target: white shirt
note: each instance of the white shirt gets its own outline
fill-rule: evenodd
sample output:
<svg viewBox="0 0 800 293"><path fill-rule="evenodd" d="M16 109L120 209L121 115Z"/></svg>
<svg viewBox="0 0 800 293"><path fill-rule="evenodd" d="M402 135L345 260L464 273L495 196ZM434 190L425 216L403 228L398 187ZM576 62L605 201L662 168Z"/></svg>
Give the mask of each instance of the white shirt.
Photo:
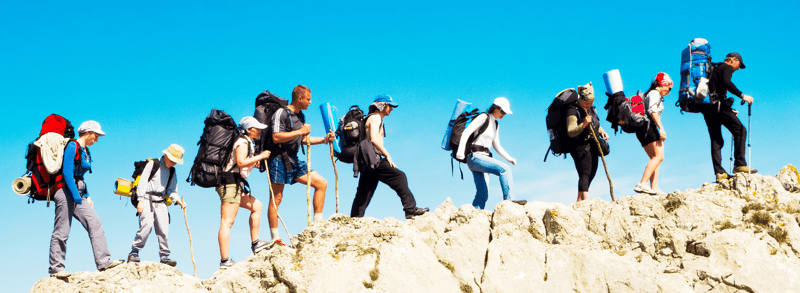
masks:
<svg viewBox="0 0 800 293"><path fill-rule="evenodd" d="M248 144L250 144L249 149L247 156L248 158L254 156L254 151L255 147L254 143L250 138L246 137L239 137L235 143L229 161L224 170L224 171L229 172L238 172L241 174L242 178L247 179L251 170L255 167L259 166L260 162L256 162L256 163L249 166L236 166L234 169L234 165L236 165L236 152L237 148L241 147L248 148Z"/></svg>
<svg viewBox="0 0 800 293"><path fill-rule="evenodd" d="M481 146L488 149L492 145L498 154L508 161L514 159L510 157L501 146L499 136L499 129L496 123L496 118L492 115L486 113L482 113L475 117L471 123L466 128L462 134L459 146L458 145L457 156L459 158L463 158L464 156L467 140L472 134L478 131L481 126L489 120L486 130L482 133L478 134L473 143L475 145Z"/></svg>
<svg viewBox="0 0 800 293"><path fill-rule="evenodd" d="M648 92L643 101L646 108L646 113L648 114L657 113L661 113L664 109L663 101L662 97L658 91L659 90L653 90Z"/></svg>

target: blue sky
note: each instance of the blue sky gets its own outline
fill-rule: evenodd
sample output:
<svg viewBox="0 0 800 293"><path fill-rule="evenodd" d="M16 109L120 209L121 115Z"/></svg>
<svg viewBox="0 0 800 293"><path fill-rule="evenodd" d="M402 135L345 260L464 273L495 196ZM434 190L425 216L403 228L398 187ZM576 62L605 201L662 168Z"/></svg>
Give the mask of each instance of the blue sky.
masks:
<svg viewBox="0 0 800 293"><path fill-rule="evenodd" d="M300 83L312 89L312 103L306 115L314 136L324 135L318 105L328 102L338 107L340 117L351 104L365 108L377 94L390 94L401 106L386 119L386 145L400 169L405 171L419 206L434 208L450 197L457 206L470 203L476 190L470 176L451 177L449 153L438 146L456 99L468 100L485 109L498 95L509 98L514 113L501 121L502 145L519 163L512 167L518 199L570 203L576 199L577 176L571 159L543 158L548 145L544 110L558 91L593 81L598 92L597 111L605 118L602 73L619 68L628 94L645 89L656 73L663 70L679 81L679 54L690 40L699 36L710 40L715 63L732 51L741 53L748 67L735 73L732 79L743 92L755 98L751 123L752 166L774 176L783 165L800 163L797 132L793 124L798 99L797 19L798 1L771 5L750 1L708 1L676 4L650 1L532 2L528 1L495 3L454 1L351 2L305 1L300 3L242 2L112 2L6 1L0 4L0 96L6 109L0 120L7 130L0 134L0 145L9 158L0 162L1 182L9 183L24 172L24 147L37 136L43 119L51 113L61 114L77 125L88 119L99 121L108 135L92 147L94 173L85 178L103 224L113 259L125 259L139 224L127 199L112 194L113 180L131 175L134 161L157 156L172 142L187 148L186 164L177 168L180 192L189 204L188 214L200 278L209 278L218 266L219 199L214 190L185 185L206 115L215 107L226 111L238 120L253 113L255 96L265 89L289 99L292 88ZM30 204L6 188L0 228L0 283L11 292L27 290L39 279L47 276L49 241L53 223L53 209L40 202ZM701 114L679 114L676 90L668 96L663 120L668 136L660 180L663 191L686 190L714 180L707 131ZM632 188L640 178L648 158L633 134L612 135L608 165L617 198L632 195ZM68 244L67 271L95 271L86 232L76 221ZM305 186L288 186L281 212L293 235L306 227ZM170 243L179 270L192 274L187 235L180 209L173 206ZM311 149L311 166L330 182L324 214L327 219L335 210L334 176L327 146L318 146ZM365 214L373 218L404 217L398 197L382 184ZM250 253L246 211L241 211L231 233L231 255L236 262L245 259ZM357 183L348 164L339 163L340 212L348 215ZM590 196L610 200L606 176L600 169L591 187ZM249 181L256 196L266 204L269 195L264 174L254 173ZM157 261L157 240L153 236L140 255L144 260ZM497 179L492 177L488 209L502 199ZM724 131L723 163L728 167L731 135ZM267 219L262 217L261 238L269 239ZM740 119L747 125L746 108L737 105Z"/></svg>

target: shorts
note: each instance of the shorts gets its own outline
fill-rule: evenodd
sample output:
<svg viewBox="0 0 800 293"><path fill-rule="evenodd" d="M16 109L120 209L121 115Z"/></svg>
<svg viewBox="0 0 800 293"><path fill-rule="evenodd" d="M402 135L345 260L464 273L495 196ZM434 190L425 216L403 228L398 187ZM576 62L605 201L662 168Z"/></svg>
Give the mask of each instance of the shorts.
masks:
<svg viewBox="0 0 800 293"><path fill-rule="evenodd" d="M656 123L651 120L648 127L641 127L637 129L636 134L637 138L641 144L642 147L649 145L649 144L660 140L660 133L658 129Z"/></svg>
<svg viewBox="0 0 800 293"><path fill-rule="evenodd" d="M292 184L296 183L296 179L307 174L307 167L306 162L295 159L295 163L292 163L292 171L287 173L283 160L279 157L278 157L268 159L268 164L269 174L270 178L274 184Z"/></svg>
<svg viewBox="0 0 800 293"><path fill-rule="evenodd" d="M216 191L220 197L221 203L234 203L239 204L241 200L242 192L243 190L241 186L234 183L235 184L231 184L221 185L216 187Z"/></svg>

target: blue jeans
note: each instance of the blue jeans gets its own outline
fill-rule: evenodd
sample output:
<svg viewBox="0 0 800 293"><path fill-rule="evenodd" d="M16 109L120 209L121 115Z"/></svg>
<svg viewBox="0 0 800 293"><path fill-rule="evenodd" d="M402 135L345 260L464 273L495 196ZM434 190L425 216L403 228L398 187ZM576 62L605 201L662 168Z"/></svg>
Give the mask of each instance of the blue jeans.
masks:
<svg viewBox="0 0 800 293"><path fill-rule="evenodd" d="M488 177L487 173L493 174L499 176L501 186L504 200L510 199L511 200L515 199L513 192L513 180L512 173L508 165L486 155L479 153L468 154L467 160L467 164L473 175L476 188L476 194L472 204L477 208L484 209L488 196Z"/></svg>

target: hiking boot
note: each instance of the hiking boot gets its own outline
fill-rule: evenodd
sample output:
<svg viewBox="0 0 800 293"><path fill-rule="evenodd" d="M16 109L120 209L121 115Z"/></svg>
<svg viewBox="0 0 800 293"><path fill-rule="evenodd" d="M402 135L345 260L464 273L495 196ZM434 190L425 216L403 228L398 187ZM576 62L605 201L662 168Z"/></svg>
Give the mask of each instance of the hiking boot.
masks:
<svg viewBox="0 0 800 293"><path fill-rule="evenodd" d="M130 253L128 256L127 261L130 262L139 263L140 261L140 257L139 259L138 253Z"/></svg>
<svg viewBox="0 0 800 293"><path fill-rule="evenodd" d="M523 206L527 204L527 200L511 200L511 202L521 205L523 205Z"/></svg>
<svg viewBox="0 0 800 293"><path fill-rule="evenodd" d="M229 258L227 259L222 259L220 265L220 269L226 269L231 267L236 263Z"/></svg>
<svg viewBox="0 0 800 293"><path fill-rule="evenodd" d="M717 173L716 176L716 181L717 183L721 183L724 180L726 180L734 176L732 176L726 173Z"/></svg>
<svg viewBox="0 0 800 293"><path fill-rule="evenodd" d="M270 242L263 241L259 240L257 240L251 244L251 251L252 249L253 253L257 253L262 250L271 248L270 243Z"/></svg>
<svg viewBox="0 0 800 293"><path fill-rule="evenodd" d="M410 219L417 216L422 215L430 210L428 209L430 208L420 208L416 207L411 211L406 212L405 215L406 219Z"/></svg>
<svg viewBox="0 0 800 293"><path fill-rule="evenodd" d="M738 166L734 168L734 173L748 173L753 174L757 173L757 170L752 168L748 168L748 166Z"/></svg>
<svg viewBox="0 0 800 293"><path fill-rule="evenodd" d="M98 271L105 271L107 270L115 267L118 266L124 262L121 260L113 260L109 265L104 268L103 268Z"/></svg>
<svg viewBox="0 0 800 293"><path fill-rule="evenodd" d="M64 279L68 278L71 274L65 271L62 271L57 273L51 274L49 275L52 277L54 277L60 279Z"/></svg>
<svg viewBox="0 0 800 293"><path fill-rule="evenodd" d="M641 193L655 195L656 193L648 187L645 185L640 183L636 185L633 190L638 193Z"/></svg>
<svg viewBox="0 0 800 293"><path fill-rule="evenodd" d="M160 263L168 265L174 267L177 265L177 262L168 258L165 258L161 259Z"/></svg>

